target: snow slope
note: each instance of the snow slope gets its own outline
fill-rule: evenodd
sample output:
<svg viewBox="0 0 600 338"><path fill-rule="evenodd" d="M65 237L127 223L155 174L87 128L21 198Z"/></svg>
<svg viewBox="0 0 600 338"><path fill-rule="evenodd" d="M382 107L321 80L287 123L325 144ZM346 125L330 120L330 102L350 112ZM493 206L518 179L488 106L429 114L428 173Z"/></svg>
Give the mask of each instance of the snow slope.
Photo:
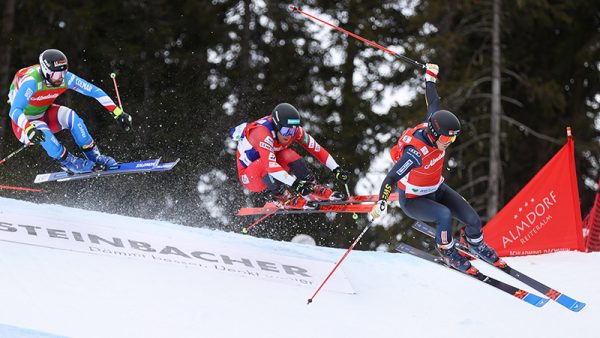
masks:
<svg viewBox="0 0 600 338"><path fill-rule="evenodd" d="M305 303L345 250L274 241L235 234L50 205L42 205L0 198L0 335L15 337L257 337L327 337L507 337L600 337L600 331L594 321L600 319L600 254L569 252L505 259L514 267L587 304L581 312L574 313L553 302L537 308L460 274L404 254L353 251L310 306ZM479 263L483 271L512 284L532 290L504 274Z"/></svg>

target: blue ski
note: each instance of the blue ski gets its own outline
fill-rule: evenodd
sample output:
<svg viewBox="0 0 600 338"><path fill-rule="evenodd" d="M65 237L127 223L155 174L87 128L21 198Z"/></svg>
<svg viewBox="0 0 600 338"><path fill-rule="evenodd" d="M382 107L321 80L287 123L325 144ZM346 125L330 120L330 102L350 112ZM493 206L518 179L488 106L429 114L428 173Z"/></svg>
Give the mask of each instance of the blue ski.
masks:
<svg viewBox="0 0 600 338"><path fill-rule="evenodd" d="M513 296L537 307L542 307L547 303L549 299L538 296L488 276L478 271L476 274L470 274L453 268L445 263L441 257L433 255L413 247L404 243L400 243L396 248L397 251L406 253L434 263L436 263L450 269L470 277L492 286Z"/></svg>
<svg viewBox="0 0 600 338"><path fill-rule="evenodd" d="M88 173L73 174L62 171L37 175L33 183L38 183L51 182L55 181L60 182L85 179L95 177L116 175L120 174L143 173L151 171L165 171L170 170L178 163L179 159L173 162L167 163L160 163L160 158L135 162L121 163L114 166L110 167L105 170L88 172Z"/></svg>
<svg viewBox="0 0 600 338"><path fill-rule="evenodd" d="M519 280L541 293L572 311L579 312L586 304L578 301L557 291L522 273L504 263L502 266L496 266L497 268ZM435 229L427 224L420 222L415 222L412 227L417 230L435 239ZM463 243L457 242L456 248L472 257L475 257L473 255Z"/></svg>
<svg viewBox="0 0 600 338"><path fill-rule="evenodd" d="M166 171L170 170L176 165L179 163L180 159L178 158L176 161L172 162L164 163L160 163L155 166L151 171Z"/></svg>

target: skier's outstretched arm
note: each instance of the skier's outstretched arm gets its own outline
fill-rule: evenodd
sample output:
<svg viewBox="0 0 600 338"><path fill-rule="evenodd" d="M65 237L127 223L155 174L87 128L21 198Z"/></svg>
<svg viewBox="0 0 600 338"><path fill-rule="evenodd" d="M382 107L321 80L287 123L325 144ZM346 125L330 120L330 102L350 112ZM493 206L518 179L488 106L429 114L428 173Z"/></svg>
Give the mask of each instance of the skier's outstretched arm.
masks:
<svg viewBox="0 0 600 338"><path fill-rule="evenodd" d="M66 79L68 86L68 88L86 96L94 98L110 112L113 112L117 107L113 100L101 89L93 84L85 80L70 72L67 72Z"/></svg>
<svg viewBox="0 0 600 338"><path fill-rule="evenodd" d="M427 112L426 121L435 112L441 109L440 104L440 100L436 88L437 76L439 69L438 65L434 64L427 64L426 67L425 82L426 80L426 96Z"/></svg>
<svg viewBox="0 0 600 338"><path fill-rule="evenodd" d="M67 72L66 81L69 89L74 90L79 93L95 99L108 110L120 126L128 132L132 126L132 119L130 115L126 113L119 107L113 101L102 89L70 72Z"/></svg>
<svg viewBox="0 0 600 338"><path fill-rule="evenodd" d="M333 170L339 166L335 160L327 150L319 145L315 139L306 132L303 128L299 128L298 134L295 137L296 142L297 142L322 164L331 170Z"/></svg>

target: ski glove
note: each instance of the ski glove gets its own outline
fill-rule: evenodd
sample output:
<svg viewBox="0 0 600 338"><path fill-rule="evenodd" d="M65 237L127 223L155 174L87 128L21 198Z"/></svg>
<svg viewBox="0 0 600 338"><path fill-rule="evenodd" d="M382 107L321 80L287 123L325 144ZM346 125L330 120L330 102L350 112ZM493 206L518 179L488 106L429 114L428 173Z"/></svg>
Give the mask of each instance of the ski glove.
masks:
<svg viewBox="0 0 600 338"><path fill-rule="evenodd" d="M379 200L373 207L371 211L370 210L370 214L373 219L374 220L385 214L387 211L387 201L385 200Z"/></svg>
<svg viewBox="0 0 600 338"><path fill-rule="evenodd" d="M436 83L438 78L437 76L439 71L439 66L436 64L428 64L430 63L426 64L426 69L425 80L431 82Z"/></svg>
<svg viewBox="0 0 600 338"><path fill-rule="evenodd" d="M293 191L303 196L305 196L313 192L314 192L314 184L311 182L303 180L297 179L296 179L293 183L291 187Z"/></svg>
<svg viewBox="0 0 600 338"><path fill-rule="evenodd" d="M116 107L114 111L111 113L115 119L117 123L120 126L126 131L130 130L132 126L132 119L130 115L124 112L121 108L117 107Z"/></svg>
<svg viewBox="0 0 600 338"><path fill-rule="evenodd" d="M347 184L349 180L350 173L347 171L338 166L338 167L333 170L333 172L335 176L335 178L345 184Z"/></svg>
<svg viewBox="0 0 600 338"><path fill-rule="evenodd" d="M36 129L36 128L33 124L29 124L31 125L25 129L25 132L27 136L30 141L31 142L35 144L45 141L45 134L40 130Z"/></svg>

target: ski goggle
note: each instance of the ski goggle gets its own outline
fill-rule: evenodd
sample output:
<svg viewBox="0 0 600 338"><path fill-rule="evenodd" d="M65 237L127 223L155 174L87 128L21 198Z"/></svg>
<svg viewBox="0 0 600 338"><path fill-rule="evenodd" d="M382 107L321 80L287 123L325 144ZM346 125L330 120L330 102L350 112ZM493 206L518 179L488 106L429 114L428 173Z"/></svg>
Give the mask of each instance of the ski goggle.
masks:
<svg viewBox="0 0 600 338"><path fill-rule="evenodd" d="M296 133L298 129L299 128L295 126L293 127L281 127L279 130L279 132L282 136L287 137L294 136Z"/></svg>
<svg viewBox="0 0 600 338"><path fill-rule="evenodd" d="M49 79L53 82L62 81L64 78L66 74L66 71L51 71L49 74Z"/></svg>
<svg viewBox="0 0 600 338"><path fill-rule="evenodd" d="M448 144L454 142L456 139L456 135L455 135L450 136L442 135L437 140L443 144Z"/></svg>

